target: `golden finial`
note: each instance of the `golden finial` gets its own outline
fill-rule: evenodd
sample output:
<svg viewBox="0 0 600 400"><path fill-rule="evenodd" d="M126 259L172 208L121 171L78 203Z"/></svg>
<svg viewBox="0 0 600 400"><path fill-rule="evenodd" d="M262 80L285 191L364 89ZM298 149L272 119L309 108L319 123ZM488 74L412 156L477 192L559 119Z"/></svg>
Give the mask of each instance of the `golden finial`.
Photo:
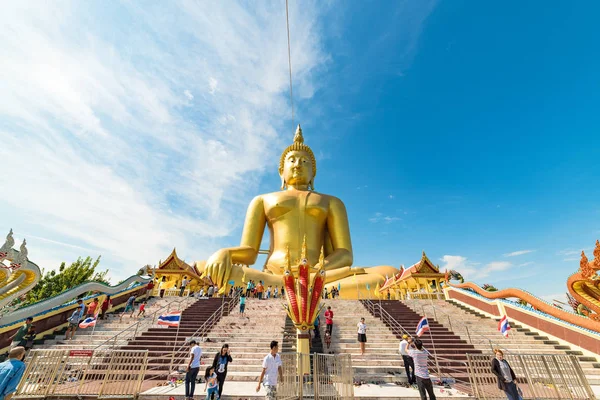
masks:
<svg viewBox="0 0 600 400"><path fill-rule="evenodd" d="M290 255L289 245L287 246L286 247L286 254L284 262L285 268L287 271L291 270L291 266Z"/></svg>
<svg viewBox="0 0 600 400"><path fill-rule="evenodd" d="M319 260L319 264L322 269L324 266L324 258L325 260L324 252L324 248L322 245Z"/></svg>
<svg viewBox="0 0 600 400"><path fill-rule="evenodd" d="M306 239L306 235L304 235L303 240L301 255L301 260L307 259L307 250Z"/></svg>
<svg viewBox="0 0 600 400"><path fill-rule="evenodd" d="M298 124L297 129L294 136L293 142L296 143L304 143L304 139L302 134L302 130L300 124Z"/></svg>

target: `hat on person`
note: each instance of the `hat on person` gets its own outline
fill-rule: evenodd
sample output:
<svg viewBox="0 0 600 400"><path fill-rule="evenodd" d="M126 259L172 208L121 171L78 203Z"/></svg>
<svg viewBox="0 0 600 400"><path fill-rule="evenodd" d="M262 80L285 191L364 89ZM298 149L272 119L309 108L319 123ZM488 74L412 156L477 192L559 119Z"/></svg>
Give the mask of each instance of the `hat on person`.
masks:
<svg viewBox="0 0 600 400"><path fill-rule="evenodd" d="M406 334L405 333L402 337L403 339L407 339L409 336Z"/></svg>

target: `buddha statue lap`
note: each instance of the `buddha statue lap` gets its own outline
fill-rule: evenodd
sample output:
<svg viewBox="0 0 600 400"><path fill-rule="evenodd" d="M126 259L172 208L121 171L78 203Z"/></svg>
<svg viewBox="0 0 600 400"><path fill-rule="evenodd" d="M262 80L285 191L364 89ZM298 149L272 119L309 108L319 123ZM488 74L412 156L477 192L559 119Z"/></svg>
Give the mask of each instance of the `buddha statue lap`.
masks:
<svg viewBox="0 0 600 400"><path fill-rule="evenodd" d="M399 270L390 266L366 268L352 268L353 253L347 213L343 202L335 197L314 191L314 179L316 175L316 160L312 151L304 142L300 126L298 126L293 143L284 150L280 158L279 169L281 180L281 191L256 196L249 205L246 216L240 246L220 249L205 262L197 262L198 269L218 286L220 294L226 292L228 282L234 281L236 285L241 285L250 280L261 281L266 285L281 286L288 250L292 260L299 260L304 240L306 241L306 258L315 269L320 267L319 258L322 248L324 252L323 268L326 272L326 288L340 287L341 298L357 298L357 289L363 297L373 297L367 294L367 286L372 292L378 283L382 286L386 275L391 276ZM266 227L270 233L270 248L264 271L240 266L255 264Z"/></svg>

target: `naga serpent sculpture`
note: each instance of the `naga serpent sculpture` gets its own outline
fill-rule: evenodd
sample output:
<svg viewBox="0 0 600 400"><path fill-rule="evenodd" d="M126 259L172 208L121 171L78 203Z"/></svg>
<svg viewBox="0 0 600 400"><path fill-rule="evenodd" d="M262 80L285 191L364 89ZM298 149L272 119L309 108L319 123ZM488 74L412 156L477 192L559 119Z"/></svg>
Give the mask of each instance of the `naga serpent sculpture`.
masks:
<svg viewBox="0 0 600 400"><path fill-rule="evenodd" d="M35 264L29 261L27 255L26 241L24 240L20 247L20 251L16 251L12 247L15 243L12 229L11 229L4 244L0 249L0 308L5 306L21 295L26 293L34 287L41 278L41 273L39 267Z"/></svg>
<svg viewBox="0 0 600 400"><path fill-rule="evenodd" d="M596 271L600 270L600 241L596 241L596 246L594 252L594 260L589 262L583 251L581 256L580 269L567 279L567 289L572 296L587 308L582 311L582 315L577 315L554 306L520 289L510 288L492 292L488 292L472 282L454 284L450 282L450 274L446 271L446 284L452 287L462 289L469 289L489 300L512 298L516 298L526 302L536 309L554 317L596 332L600 332L600 278Z"/></svg>

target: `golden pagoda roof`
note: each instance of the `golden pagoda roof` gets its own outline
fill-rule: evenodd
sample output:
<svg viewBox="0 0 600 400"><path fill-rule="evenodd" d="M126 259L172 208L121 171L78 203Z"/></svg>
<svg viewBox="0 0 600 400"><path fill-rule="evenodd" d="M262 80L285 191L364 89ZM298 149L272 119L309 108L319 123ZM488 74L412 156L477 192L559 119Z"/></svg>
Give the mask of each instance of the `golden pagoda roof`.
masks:
<svg viewBox="0 0 600 400"><path fill-rule="evenodd" d="M407 268L401 267L401 271L397 274L387 279L379 291L381 292L401 282L412 278L416 279L421 277L424 278L444 277L444 274L439 272L439 267L432 263L430 259L426 255L424 251L423 251L421 259L417 262Z"/></svg>
<svg viewBox="0 0 600 400"><path fill-rule="evenodd" d="M187 274L191 277L201 281L200 274L195 265L193 266L188 264L183 260L178 257L176 251L175 247L168 257L163 261L159 265L156 272L167 271L170 273L177 273L180 271L181 274Z"/></svg>

